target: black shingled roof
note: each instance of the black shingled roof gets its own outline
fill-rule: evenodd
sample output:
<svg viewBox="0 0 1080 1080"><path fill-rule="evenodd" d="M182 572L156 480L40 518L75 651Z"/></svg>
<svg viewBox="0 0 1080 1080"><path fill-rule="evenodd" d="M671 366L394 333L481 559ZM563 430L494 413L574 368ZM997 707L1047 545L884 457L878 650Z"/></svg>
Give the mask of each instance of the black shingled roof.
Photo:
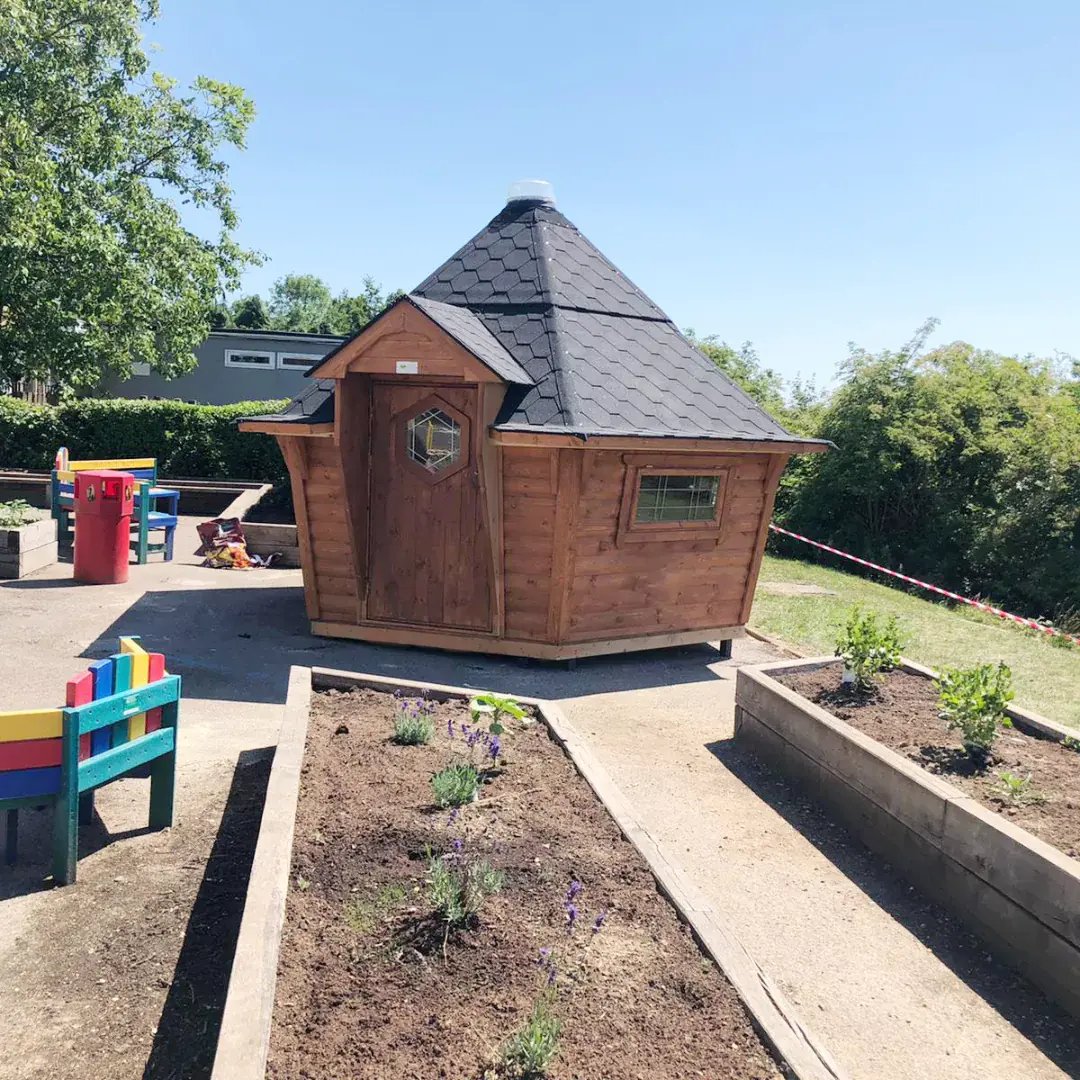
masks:
<svg viewBox="0 0 1080 1080"><path fill-rule="evenodd" d="M509 203L492 221L404 299L423 310L511 386L495 428L590 435L678 437L806 442L788 433L687 340L668 317L582 235L570 221L546 201L518 200ZM293 402L279 420L311 423L332 407L325 389ZM315 375L332 353L308 372Z"/></svg>

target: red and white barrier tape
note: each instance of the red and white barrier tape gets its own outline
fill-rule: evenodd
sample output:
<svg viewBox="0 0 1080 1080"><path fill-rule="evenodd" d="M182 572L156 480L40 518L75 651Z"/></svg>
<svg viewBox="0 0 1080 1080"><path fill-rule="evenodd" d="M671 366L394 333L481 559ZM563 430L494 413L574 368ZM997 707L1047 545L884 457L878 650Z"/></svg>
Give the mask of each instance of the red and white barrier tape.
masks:
<svg viewBox="0 0 1080 1080"><path fill-rule="evenodd" d="M1080 644L1080 638L1063 632L1055 628L1036 621L1010 613L990 605L966 597L850 554L825 544L770 523L769 528L773 531L806 543L840 557L935 593L1030 628Z"/></svg>

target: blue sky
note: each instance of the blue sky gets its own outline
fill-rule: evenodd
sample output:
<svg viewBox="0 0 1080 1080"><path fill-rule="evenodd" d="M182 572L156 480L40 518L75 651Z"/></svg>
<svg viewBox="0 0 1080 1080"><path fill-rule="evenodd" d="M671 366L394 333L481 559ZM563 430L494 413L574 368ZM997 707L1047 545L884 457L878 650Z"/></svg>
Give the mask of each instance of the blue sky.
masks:
<svg viewBox="0 0 1080 1080"><path fill-rule="evenodd" d="M1080 216L1080 91L1074 72L1080 40L1080 6L1074 2L752 2L612 3L607 0L361 3L338 0L163 0L164 18L147 31L161 69L185 81L200 73L238 83L254 98L259 115L232 170L242 242L267 254L267 265L247 273L245 291L264 291L284 272L315 272L337 289L357 290L368 273L388 288L413 286L500 210L510 180L539 176L553 182L560 209L681 326L755 344L763 360L784 373L829 381L850 339L872 349L899 345L927 315L943 320L935 341L966 340L1005 352L1080 352L1077 257Z"/></svg>

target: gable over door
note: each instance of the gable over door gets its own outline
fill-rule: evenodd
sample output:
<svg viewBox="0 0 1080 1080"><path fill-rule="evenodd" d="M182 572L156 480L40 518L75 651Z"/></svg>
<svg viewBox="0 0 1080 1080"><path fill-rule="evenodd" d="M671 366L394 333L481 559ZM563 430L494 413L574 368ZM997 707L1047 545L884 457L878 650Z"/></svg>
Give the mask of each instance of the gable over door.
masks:
<svg viewBox="0 0 1080 1080"><path fill-rule="evenodd" d="M480 484L480 441L483 435L478 418L478 391L476 387L373 382L371 399L370 494L366 619L424 626L481 630L492 629L491 551Z"/></svg>

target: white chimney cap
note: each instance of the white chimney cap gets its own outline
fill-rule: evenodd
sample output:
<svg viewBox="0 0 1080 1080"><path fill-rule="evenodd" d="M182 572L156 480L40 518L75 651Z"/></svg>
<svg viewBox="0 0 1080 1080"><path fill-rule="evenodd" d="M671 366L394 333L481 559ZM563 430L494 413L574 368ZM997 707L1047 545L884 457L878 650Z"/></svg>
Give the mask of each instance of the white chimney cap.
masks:
<svg viewBox="0 0 1080 1080"><path fill-rule="evenodd" d="M508 203L523 201L538 201L554 206L555 200L553 185L544 180L520 180L510 184L507 200Z"/></svg>

